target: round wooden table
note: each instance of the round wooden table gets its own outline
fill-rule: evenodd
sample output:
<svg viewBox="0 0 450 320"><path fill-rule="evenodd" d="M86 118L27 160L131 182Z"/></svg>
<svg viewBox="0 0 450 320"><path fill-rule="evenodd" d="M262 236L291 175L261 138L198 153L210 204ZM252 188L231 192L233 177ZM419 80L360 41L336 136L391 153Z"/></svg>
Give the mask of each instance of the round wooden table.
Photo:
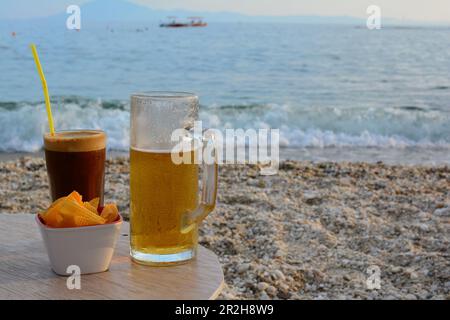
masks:
<svg viewBox="0 0 450 320"><path fill-rule="evenodd" d="M219 295L224 283L223 272L216 255L209 250L199 245L197 259L182 265L167 267L152 267L140 265L132 262L129 256L129 224L124 221L109 271L100 273L81 276L81 289L69 289L67 285L67 278L56 275L51 269L47 254L36 223L32 214L0 214L0 299L187 299L214 299Z"/></svg>

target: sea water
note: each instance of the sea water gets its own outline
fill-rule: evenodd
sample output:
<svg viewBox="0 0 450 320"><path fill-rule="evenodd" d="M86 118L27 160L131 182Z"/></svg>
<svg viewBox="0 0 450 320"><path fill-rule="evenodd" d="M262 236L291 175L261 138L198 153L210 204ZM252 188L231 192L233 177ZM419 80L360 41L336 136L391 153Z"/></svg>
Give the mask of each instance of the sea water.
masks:
<svg viewBox="0 0 450 320"><path fill-rule="evenodd" d="M31 41L37 44L52 98L55 123L58 129L101 128L107 132L109 149L126 151L129 147L129 97L132 92L150 90L177 90L196 92L201 98L201 117L205 127L226 128L280 128L280 148L287 148L298 155L317 150L333 150L344 159L348 149L393 151L420 148L431 154L437 149L446 163L450 154L450 27L389 27L372 31L360 26L342 25L273 24L251 23L212 23L206 28L171 29L159 28L156 23L116 24L101 24L84 28L77 32L68 30L63 26L35 25L16 23L0 23L0 152L37 151L42 148L42 134L48 129L40 81L28 46Z"/></svg>

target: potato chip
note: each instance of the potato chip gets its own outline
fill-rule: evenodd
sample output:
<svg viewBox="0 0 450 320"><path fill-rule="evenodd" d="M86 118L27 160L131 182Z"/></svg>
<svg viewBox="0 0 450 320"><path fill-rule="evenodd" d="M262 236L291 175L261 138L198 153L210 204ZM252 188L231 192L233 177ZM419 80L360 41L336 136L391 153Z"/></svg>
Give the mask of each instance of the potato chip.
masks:
<svg viewBox="0 0 450 320"><path fill-rule="evenodd" d="M96 209L97 209L99 205L100 200L97 196L97 198L95 198L89 201L90 204Z"/></svg>
<svg viewBox="0 0 450 320"><path fill-rule="evenodd" d="M96 207L92 206L90 202L84 202L83 205L85 208L89 210L95 214L98 214Z"/></svg>
<svg viewBox="0 0 450 320"><path fill-rule="evenodd" d="M103 217L106 221L108 223L110 222L114 222L117 218L119 213L116 205L114 204L106 204L101 213L101 217Z"/></svg>
<svg viewBox="0 0 450 320"><path fill-rule="evenodd" d="M95 221L88 219L82 216L74 216L74 227L80 227L94 225L99 225Z"/></svg>
<svg viewBox="0 0 450 320"><path fill-rule="evenodd" d="M78 204L69 200L67 201L63 201L59 209L60 214L65 218L70 217L77 216L81 216L88 220L94 224L103 224L105 223L105 219L87 209L83 206L78 205Z"/></svg>
<svg viewBox="0 0 450 320"><path fill-rule="evenodd" d="M44 221L46 225L53 227L59 227L63 219L60 215L59 211L59 207L61 206L63 202L67 200L67 197L63 197L58 199L43 213L41 213L41 217Z"/></svg>
<svg viewBox="0 0 450 320"><path fill-rule="evenodd" d="M54 201L46 211L39 213L41 220L48 226L58 228L75 227L79 227L103 224L116 221L119 214L116 204L106 204L105 207L99 207L99 198L95 198L88 202L83 202L82 197L78 192L74 191L67 196L60 198Z"/></svg>
<svg viewBox="0 0 450 320"><path fill-rule="evenodd" d="M68 195L67 198L71 198L73 199L81 205L83 204L82 197L77 191L74 191Z"/></svg>

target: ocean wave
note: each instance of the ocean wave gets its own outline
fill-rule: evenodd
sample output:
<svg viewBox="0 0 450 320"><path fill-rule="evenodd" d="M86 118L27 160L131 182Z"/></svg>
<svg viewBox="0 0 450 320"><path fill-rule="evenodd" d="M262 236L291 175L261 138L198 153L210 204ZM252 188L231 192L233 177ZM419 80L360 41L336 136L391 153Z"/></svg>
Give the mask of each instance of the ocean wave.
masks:
<svg viewBox="0 0 450 320"><path fill-rule="evenodd" d="M411 106L393 107L378 109L347 108L343 109L326 107L304 108L291 105L267 104L230 105L211 104L201 107L200 119L204 121L204 127L223 129L248 129L271 128L280 129L280 146L297 148L358 147L400 148L417 146L428 147L450 148L450 114L441 110L434 110ZM102 129L108 134L108 149L126 151L129 147L129 101L92 99L77 97L55 97L53 103L53 110L55 125L58 130L77 129ZM34 152L42 149L42 136L48 129L44 103L12 102L0 102L0 152Z"/></svg>
<svg viewBox="0 0 450 320"><path fill-rule="evenodd" d="M285 147L314 147L318 148L339 147L362 147L393 148L398 148L417 147L432 148L436 147L441 148L450 148L450 143L444 140L433 142L426 139L423 139L419 141L414 141L401 136L386 136L365 131L357 135L351 135L344 133L336 133L328 130L324 131L316 129L303 130L295 129L297 130L287 129L281 131L282 140L280 142L280 146Z"/></svg>
<svg viewBox="0 0 450 320"><path fill-rule="evenodd" d="M53 104L52 106L55 126L57 130L80 129L102 129L108 134L108 148L115 150L127 150L129 137L129 112L125 110L118 103L117 107L110 107L112 102L106 104L99 100L73 100L69 99L62 102ZM45 105L43 102L30 104L21 102L16 104L14 108L9 107L0 109L0 147L0 151L7 152L34 152L42 149L42 138L44 133L48 132L47 117L45 110Z"/></svg>

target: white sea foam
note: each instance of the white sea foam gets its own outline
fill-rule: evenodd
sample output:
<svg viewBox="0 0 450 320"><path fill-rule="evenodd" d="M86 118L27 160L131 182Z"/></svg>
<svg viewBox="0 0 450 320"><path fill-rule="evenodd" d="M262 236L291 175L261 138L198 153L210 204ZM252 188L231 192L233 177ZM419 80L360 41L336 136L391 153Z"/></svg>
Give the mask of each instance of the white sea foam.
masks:
<svg viewBox="0 0 450 320"><path fill-rule="evenodd" d="M78 104L74 103L67 103L69 104L53 105L53 111L55 126L57 130L80 129L102 129L107 133L108 139L108 148L115 150L127 150L129 143L129 112L127 111L115 108L109 109L102 108L99 104L92 104L87 107L82 107ZM43 136L44 132L48 132L47 119L45 111L45 106L42 102L41 104L22 104L11 110L0 110L0 151L12 152L16 151L21 152L34 152L40 150L43 145Z"/></svg>
<svg viewBox="0 0 450 320"><path fill-rule="evenodd" d="M435 110L411 110L399 108L370 109L356 108L329 108L325 107L301 108L290 105L283 105L270 104L261 106L257 105L241 106L237 108L227 107L226 108L215 105L202 109L201 117L205 122L205 127L232 128L280 128L280 147L314 147L318 148L337 147L371 147L394 148L417 147L429 147L450 148L450 112Z"/></svg>
<svg viewBox="0 0 450 320"><path fill-rule="evenodd" d="M448 112L404 110L395 108L380 110L314 108L301 109L286 105L265 105L233 106L224 107L213 105L202 107L201 118L204 122L204 127L223 129L228 128L255 128L280 128L280 147L308 147L318 148L337 147L379 147L383 148L430 147L450 148L450 117ZM56 128L61 130L70 129L102 129L108 134L108 149L126 151L129 147L129 107L127 103L105 102L94 100L73 99L66 102L54 103L53 108ZM44 103L15 103L11 106L0 106L0 152L34 152L42 149L42 134L48 130Z"/></svg>

